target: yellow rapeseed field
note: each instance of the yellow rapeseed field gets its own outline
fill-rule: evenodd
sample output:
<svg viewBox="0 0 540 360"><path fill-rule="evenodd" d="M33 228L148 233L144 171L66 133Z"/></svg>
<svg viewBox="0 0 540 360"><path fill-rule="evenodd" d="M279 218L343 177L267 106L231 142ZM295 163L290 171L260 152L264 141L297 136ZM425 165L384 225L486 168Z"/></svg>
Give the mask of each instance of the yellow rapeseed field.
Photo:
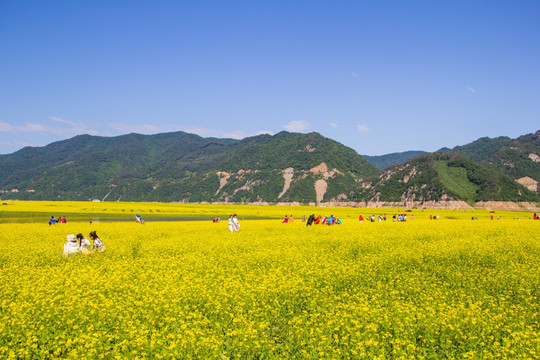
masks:
<svg viewBox="0 0 540 360"><path fill-rule="evenodd" d="M240 215L240 232L229 233L226 218L217 224L210 221L148 221L143 225L130 221L75 221L49 226L47 216L35 222L0 223L0 358L141 359L149 358L206 359L362 359L532 359L540 357L540 221L529 220L530 214L505 213L502 220L490 220L488 212L440 212L441 220L429 220L430 211L414 212L415 220L391 222L392 210L341 209L342 226L315 225L308 227L299 220L305 211L328 216L333 209L246 208L246 217L295 214L294 224L282 224L280 220L242 220L242 206L225 210ZM106 245L106 252L62 258L61 253L68 234L88 233L94 229ZM358 223L358 213L368 214L388 213L389 221ZM102 208L129 209L130 204L100 204ZM140 210L161 209L161 205L131 204ZM216 208L194 207L192 211L214 214ZM77 205L72 212L57 208L49 216L76 212ZM35 213L48 213L44 204L36 204Z"/></svg>

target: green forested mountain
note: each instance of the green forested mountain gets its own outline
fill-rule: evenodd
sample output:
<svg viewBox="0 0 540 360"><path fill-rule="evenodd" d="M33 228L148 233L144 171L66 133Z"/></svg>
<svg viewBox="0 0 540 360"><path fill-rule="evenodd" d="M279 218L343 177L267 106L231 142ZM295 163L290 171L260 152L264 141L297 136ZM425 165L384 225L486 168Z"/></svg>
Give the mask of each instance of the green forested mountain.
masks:
<svg viewBox="0 0 540 360"><path fill-rule="evenodd" d="M477 161L490 168L498 172L505 174L528 188L532 191L540 194L540 188L537 183L540 182L540 130L533 134L529 134L513 139L507 137L487 138L487 137L479 139L469 144L453 148L451 151L462 154L473 160Z"/></svg>
<svg viewBox="0 0 540 360"><path fill-rule="evenodd" d="M492 157L502 148L508 146L512 142L511 138L502 136L495 138L483 137L468 144L460 146L457 146L452 149L446 149L449 151L461 154L466 156L471 159L475 161L482 161Z"/></svg>
<svg viewBox="0 0 540 360"><path fill-rule="evenodd" d="M520 201L538 201L538 182L540 178L539 133L526 135L514 140L507 138L484 138L446 153L424 154L411 158L419 152L398 153L379 157L378 161L394 162L407 158L406 162L390 166L382 172L353 150L317 133L304 134L281 132L275 135L260 135L241 140L206 138L182 132L152 135L131 134L115 137L103 137L83 135L37 148L28 147L9 155L0 155L0 199L133 201L259 203L295 202L301 203L381 201L385 202L416 201L463 200L470 203L483 200Z"/></svg>
<svg viewBox="0 0 540 360"><path fill-rule="evenodd" d="M408 151L402 152L393 153L377 156L373 156L363 155L366 160L381 170L383 170L390 166L399 164L407 161L410 159L423 154L427 152L424 151Z"/></svg>
<svg viewBox="0 0 540 360"><path fill-rule="evenodd" d="M268 202L287 201L308 202L318 200L314 184L318 180L323 180L327 186L323 198L341 193L345 186L354 186L357 180L379 174L378 170L353 150L316 133L304 134L280 133L273 136L261 135L240 140L205 138L181 132L153 135L132 134L109 138L84 135L38 148L25 148L12 154L0 156L0 186L2 198L31 199L86 200L90 199L135 201L244 202Z"/></svg>
<svg viewBox="0 0 540 360"><path fill-rule="evenodd" d="M450 152L448 153L431 153L422 155L402 164L396 165L387 169L375 180L362 186L360 192L366 197L386 202L460 200L470 203L481 201L538 201L537 194L528 190L509 177L486 166L478 163L460 154Z"/></svg>

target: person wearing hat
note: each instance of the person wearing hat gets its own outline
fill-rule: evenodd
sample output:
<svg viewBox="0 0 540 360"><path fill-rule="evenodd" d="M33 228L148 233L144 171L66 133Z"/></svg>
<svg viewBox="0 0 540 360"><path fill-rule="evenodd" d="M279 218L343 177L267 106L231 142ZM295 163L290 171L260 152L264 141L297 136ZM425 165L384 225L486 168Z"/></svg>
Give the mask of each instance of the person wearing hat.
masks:
<svg viewBox="0 0 540 360"><path fill-rule="evenodd" d="M67 243L64 244L64 247L62 255L65 257L69 257L70 255L79 253L80 252L80 248L75 235L72 234L67 236Z"/></svg>

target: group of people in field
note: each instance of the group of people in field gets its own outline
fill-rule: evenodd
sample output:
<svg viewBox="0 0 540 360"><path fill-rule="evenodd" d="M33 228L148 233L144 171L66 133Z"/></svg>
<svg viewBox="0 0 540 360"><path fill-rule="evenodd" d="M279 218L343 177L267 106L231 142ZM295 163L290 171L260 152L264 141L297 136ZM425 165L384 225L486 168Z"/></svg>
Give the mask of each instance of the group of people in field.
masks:
<svg viewBox="0 0 540 360"><path fill-rule="evenodd" d="M310 226L313 224L318 225L316 224L331 225L340 225L342 224L342 220L340 218L333 215L321 217L321 215L317 216L316 218L314 214L313 214L308 217L306 224L306 226Z"/></svg>
<svg viewBox="0 0 540 360"><path fill-rule="evenodd" d="M80 233L76 235L71 234L67 236L67 241L64 245L63 254L64 257L68 257L75 254L89 254L94 251L99 252L105 251L105 246L102 241L97 235L96 231L91 231L89 236L93 243L90 242L90 240Z"/></svg>
<svg viewBox="0 0 540 360"><path fill-rule="evenodd" d="M240 225L236 214L229 216L228 225L229 230L231 233L236 232L238 232L240 228Z"/></svg>
<svg viewBox="0 0 540 360"><path fill-rule="evenodd" d="M290 215L290 217L286 215L285 216L285 217L283 221L281 222L284 223L293 223L294 221L293 215Z"/></svg>
<svg viewBox="0 0 540 360"><path fill-rule="evenodd" d="M367 221L372 222L376 222L376 221L380 222L387 221L387 215L385 214L379 214L376 218L374 214L370 214L367 219ZM408 218L407 214L403 213L404 214L394 214L392 217L392 221L395 222L406 222ZM362 223L364 222L364 218L362 214L360 214L359 217L359 222ZM411 219L414 220L414 215L411 214Z"/></svg>
<svg viewBox="0 0 540 360"><path fill-rule="evenodd" d="M56 218L54 216L51 216L50 220L49 218L49 226L54 225L58 223L67 223L65 216L60 217Z"/></svg>

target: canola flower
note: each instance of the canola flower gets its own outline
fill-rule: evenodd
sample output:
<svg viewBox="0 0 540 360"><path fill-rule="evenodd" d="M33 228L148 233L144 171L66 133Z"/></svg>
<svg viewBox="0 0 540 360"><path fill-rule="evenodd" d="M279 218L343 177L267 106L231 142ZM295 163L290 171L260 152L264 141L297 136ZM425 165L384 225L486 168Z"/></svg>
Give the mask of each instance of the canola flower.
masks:
<svg viewBox="0 0 540 360"><path fill-rule="evenodd" d="M506 219L499 221L442 220L432 221L418 217L405 223L360 223L346 219L343 225L305 227L305 223L281 224L279 220L245 220L239 233L229 234L226 222L147 222L143 226L134 222L72 222L50 227L44 223L0 224L0 358L99 359L191 358L348 359L432 359L437 358L528 359L540 357L540 222ZM86 234L96 229L107 246L107 252L64 259L61 254L66 234L82 232Z"/></svg>

